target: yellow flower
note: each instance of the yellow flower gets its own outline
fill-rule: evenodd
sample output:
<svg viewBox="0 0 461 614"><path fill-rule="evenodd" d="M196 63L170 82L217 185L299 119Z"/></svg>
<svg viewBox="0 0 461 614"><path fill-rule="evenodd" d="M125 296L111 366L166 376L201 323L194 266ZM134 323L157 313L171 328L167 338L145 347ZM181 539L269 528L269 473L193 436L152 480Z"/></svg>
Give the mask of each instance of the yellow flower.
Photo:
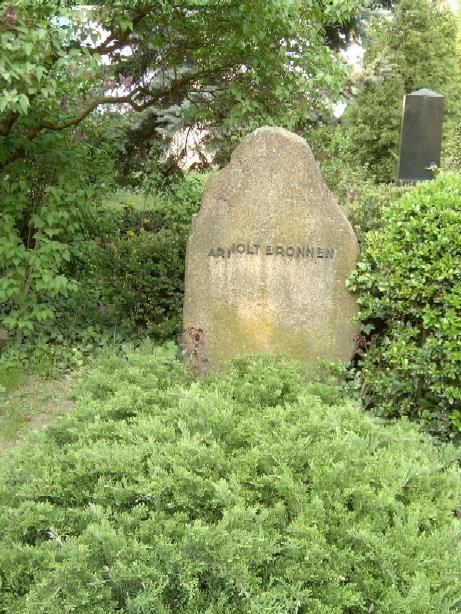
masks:
<svg viewBox="0 0 461 614"><path fill-rule="evenodd" d="M10 404L10 400L7 400L6 403L7 405Z"/></svg>
<svg viewBox="0 0 461 614"><path fill-rule="evenodd" d="M149 219L143 219L143 223L146 224L148 224L152 221Z"/></svg>
<svg viewBox="0 0 461 614"><path fill-rule="evenodd" d="M134 232L130 230L131 231L127 231L127 235L130 237L135 237L135 233Z"/></svg>
<svg viewBox="0 0 461 614"><path fill-rule="evenodd" d="M167 214L171 214L171 211L169 210L168 209Z"/></svg>
<svg viewBox="0 0 461 614"><path fill-rule="evenodd" d="M126 206L131 207L135 204L134 201L130 200L127 200L126 202Z"/></svg>

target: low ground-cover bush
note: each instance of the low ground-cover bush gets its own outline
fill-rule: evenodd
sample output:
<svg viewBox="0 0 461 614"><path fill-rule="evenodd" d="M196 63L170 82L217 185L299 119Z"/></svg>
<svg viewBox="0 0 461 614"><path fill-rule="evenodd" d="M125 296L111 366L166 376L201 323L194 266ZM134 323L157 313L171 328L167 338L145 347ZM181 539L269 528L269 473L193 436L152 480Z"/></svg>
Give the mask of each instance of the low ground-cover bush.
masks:
<svg viewBox="0 0 461 614"><path fill-rule="evenodd" d="M461 424L461 199L461 175L441 173L436 180L421 183L414 191L407 193L383 211L384 227L379 231L367 235L367 248L348 285L351 289L360 291L361 318L366 336L363 341L364 357L360 364L362 393L365 403L376 414L388 417L408 416L423 423L426 429L440 438L458 437Z"/></svg>
<svg viewBox="0 0 461 614"><path fill-rule="evenodd" d="M451 446L435 448L407 423L383 426L342 401L337 387L307 381L299 366L269 357L238 359L226 372L196 380L166 352L148 347L109 359L81 385L78 407L55 424L31 446L22 446L4 459L0 471L0 611L11 613L189 613L295 613L355 614L369 612L392 614L446 614L461 610L459 523L455 516L461 493L456 451Z"/></svg>

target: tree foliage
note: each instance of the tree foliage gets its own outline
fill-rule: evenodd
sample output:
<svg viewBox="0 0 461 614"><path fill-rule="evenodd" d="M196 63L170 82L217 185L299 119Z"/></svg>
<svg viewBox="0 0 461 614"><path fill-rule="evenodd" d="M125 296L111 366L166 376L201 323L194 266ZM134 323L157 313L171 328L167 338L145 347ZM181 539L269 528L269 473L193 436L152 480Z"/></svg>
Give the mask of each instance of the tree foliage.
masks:
<svg viewBox="0 0 461 614"><path fill-rule="evenodd" d="M298 0L290 3L274 0L253 2L204 2L199 11L191 10L187 3L175 6L173 13L159 14L153 22L148 36L134 42L131 56L119 59L119 69L125 74L134 75L135 83L147 83L150 88L158 88L160 84L170 84L170 92L142 114L129 132L126 146L131 155L149 148L163 135L169 137L177 128L198 126L206 129L213 144L230 149L230 139L260 125L280 125L292 129L317 120L337 97L344 74L344 64L338 52L331 49L333 32L338 32L338 26L367 2L307 3ZM163 27L168 22L168 31Z"/></svg>
<svg viewBox="0 0 461 614"><path fill-rule="evenodd" d="M294 2L230 2L218 0L214 2L166 2L131 8L102 7L86 9L33 6L5 7L2 19L2 43L7 52L2 60L1 135L14 138L24 122L23 139L31 143L43 130L62 130L78 124L101 105L126 104L139 112L151 106L159 114L175 105L180 106L196 119L208 119L218 114L227 126L250 117L257 126L263 121L278 120L284 113L284 124L292 124L311 110L326 106L338 91L343 73L340 60L324 43L324 25L346 19L361 3L351 1L324 5L319 2L309 6L298 0ZM2 153L1 165L6 166L26 153L26 142L11 143ZM113 95L115 85L127 88L122 95ZM114 64L125 69L125 75L114 72ZM106 72L99 61L105 57L108 67ZM102 38L95 26L103 29Z"/></svg>

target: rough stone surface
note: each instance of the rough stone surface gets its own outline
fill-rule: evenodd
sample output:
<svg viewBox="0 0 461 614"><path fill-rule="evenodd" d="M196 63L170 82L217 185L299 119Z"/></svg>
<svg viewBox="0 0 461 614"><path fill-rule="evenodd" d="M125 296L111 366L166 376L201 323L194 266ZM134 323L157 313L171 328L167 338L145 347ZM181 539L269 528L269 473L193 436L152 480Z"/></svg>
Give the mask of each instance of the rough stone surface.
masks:
<svg viewBox="0 0 461 614"><path fill-rule="evenodd" d="M289 357L312 363L317 357L348 361L356 349L355 337L358 333L358 324L350 321L357 311L356 296L347 291L344 282L357 263L359 248L353 229L326 186L309 147L304 139L283 129L264 127L256 130L245 138L234 152L229 165L211 177L206 186L200 211L193 218L187 247L184 312L184 327L203 328L203 355L208 357L212 367L236 355L252 353L284 353Z"/></svg>

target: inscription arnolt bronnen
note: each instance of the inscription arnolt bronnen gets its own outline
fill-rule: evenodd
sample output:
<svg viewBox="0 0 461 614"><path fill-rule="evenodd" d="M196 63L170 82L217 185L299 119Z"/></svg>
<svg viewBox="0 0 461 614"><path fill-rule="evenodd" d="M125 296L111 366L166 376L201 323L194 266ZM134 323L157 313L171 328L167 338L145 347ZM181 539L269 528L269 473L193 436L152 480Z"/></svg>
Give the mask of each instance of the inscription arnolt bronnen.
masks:
<svg viewBox="0 0 461 614"><path fill-rule="evenodd" d="M221 247L211 248L208 254L209 257L220 258L230 258L232 254L238 254L257 255L262 254L266 255L285 256L291 258L334 258L334 254L335 250L333 248L317 247L309 247L273 245L265 245L257 244L242 243L238 244L234 244L230 247L225 248Z"/></svg>

